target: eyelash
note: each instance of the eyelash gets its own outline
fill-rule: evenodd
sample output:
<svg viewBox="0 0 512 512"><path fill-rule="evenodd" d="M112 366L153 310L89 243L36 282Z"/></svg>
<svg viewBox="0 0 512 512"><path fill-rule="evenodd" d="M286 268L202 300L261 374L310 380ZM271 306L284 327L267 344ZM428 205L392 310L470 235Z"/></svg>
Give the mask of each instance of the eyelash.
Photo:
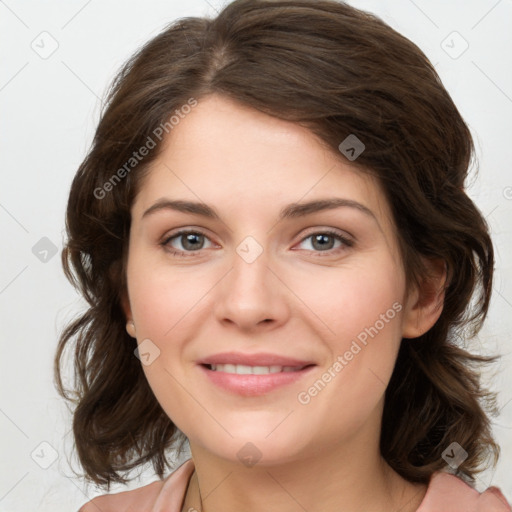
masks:
<svg viewBox="0 0 512 512"><path fill-rule="evenodd" d="M341 234L337 231L330 229L323 230L311 233L298 242L301 243L315 235L321 234L330 236L342 242L343 246L337 248L324 251L313 251L319 257L327 256L331 256L347 249L353 246L354 242ZM164 239L160 245L167 249L173 256L182 257L193 257L197 256L197 253L201 253L203 249L195 251L184 251L172 249L173 250L167 248L170 241L185 234L191 234L203 236L208 239L209 239L205 234L199 231L191 230L181 230Z"/></svg>

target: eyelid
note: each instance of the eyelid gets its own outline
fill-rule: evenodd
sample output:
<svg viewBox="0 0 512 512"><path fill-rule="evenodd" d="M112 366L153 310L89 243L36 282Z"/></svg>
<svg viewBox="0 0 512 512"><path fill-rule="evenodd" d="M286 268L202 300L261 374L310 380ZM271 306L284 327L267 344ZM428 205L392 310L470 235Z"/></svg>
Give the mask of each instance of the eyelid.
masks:
<svg viewBox="0 0 512 512"><path fill-rule="evenodd" d="M306 238L314 234L329 234L338 236L342 238L348 242L355 243L355 237L347 231L342 230L338 228L330 227L327 226L323 227L319 227L307 228L305 235L304 233L299 241L303 241Z"/></svg>

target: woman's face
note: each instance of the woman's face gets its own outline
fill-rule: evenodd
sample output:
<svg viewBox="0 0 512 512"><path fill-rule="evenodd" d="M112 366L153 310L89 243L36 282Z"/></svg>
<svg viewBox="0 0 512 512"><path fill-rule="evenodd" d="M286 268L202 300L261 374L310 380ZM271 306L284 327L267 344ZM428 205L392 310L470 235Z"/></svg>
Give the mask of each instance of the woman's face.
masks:
<svg viewBox="0 0 512 512"><path fill-rule="evenodd" d="M391 375L401 340L410 322L404 275L389 207L380 188L371 178L353 169L346 157L328 152L308 130L296 124L279 120L215 95L204 99L174 127L133 204L127 272L129 302L126 315L134 320L143 368L150 385L162 407L191 443L220 457L234 461L251 458L270 463L318 453L365 431L378 436L385 389ZM240 360L219 355L217 370L209 369L203 360L225 353ZM339 200L338 207L320 208L322 201ZM241 362L243 367L221 365ZM257 375L233 374L236 370ZM178 200L183 208L171 207Z"/></svg>

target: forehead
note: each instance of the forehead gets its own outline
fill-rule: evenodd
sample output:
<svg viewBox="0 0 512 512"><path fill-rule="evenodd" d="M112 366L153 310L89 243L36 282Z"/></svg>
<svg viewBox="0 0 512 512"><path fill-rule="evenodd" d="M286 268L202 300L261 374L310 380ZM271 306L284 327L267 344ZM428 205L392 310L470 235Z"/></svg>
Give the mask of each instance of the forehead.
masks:
<svg viewBox="0 0 512 512"><path fill-rule="evenodd" d="M282 120L216 95L205 98L174 126L164 141L161 153L153 163L133 206L133 216L138 216L162 196L210 203L218 209L228 208L239 217L278 213L283 204L330 197L341 197L358 201L366 206L385 222L391 222L390 212L381 189L375 179L351 165L345 157L334 153L323 145L313 133L297 123Z"/></svg>

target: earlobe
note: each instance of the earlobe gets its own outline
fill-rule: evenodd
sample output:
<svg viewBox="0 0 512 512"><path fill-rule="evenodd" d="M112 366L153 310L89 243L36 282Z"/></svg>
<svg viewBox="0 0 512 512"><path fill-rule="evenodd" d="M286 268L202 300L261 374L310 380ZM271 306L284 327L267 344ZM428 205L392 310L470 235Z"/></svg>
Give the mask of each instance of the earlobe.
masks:
<svg viewBox="0 0 512 512"><path fill-rule="evenodd" d="M126 330L127 332L131 337L136 338L136 334L135 325L133 321L134 320L128 320L126 324Z"/></svg>
<svg viewBox="0 0 512 512"><path fill-rule="evenodd" d="M416 286L412 292L407 298L403 319L402 330L402 338L416 338L422 335L432 328L439 318L443 310L447 277L447 268L444 260L436 259L424 260L428 271L428 275L424 276L420 286Z"/></svg>

